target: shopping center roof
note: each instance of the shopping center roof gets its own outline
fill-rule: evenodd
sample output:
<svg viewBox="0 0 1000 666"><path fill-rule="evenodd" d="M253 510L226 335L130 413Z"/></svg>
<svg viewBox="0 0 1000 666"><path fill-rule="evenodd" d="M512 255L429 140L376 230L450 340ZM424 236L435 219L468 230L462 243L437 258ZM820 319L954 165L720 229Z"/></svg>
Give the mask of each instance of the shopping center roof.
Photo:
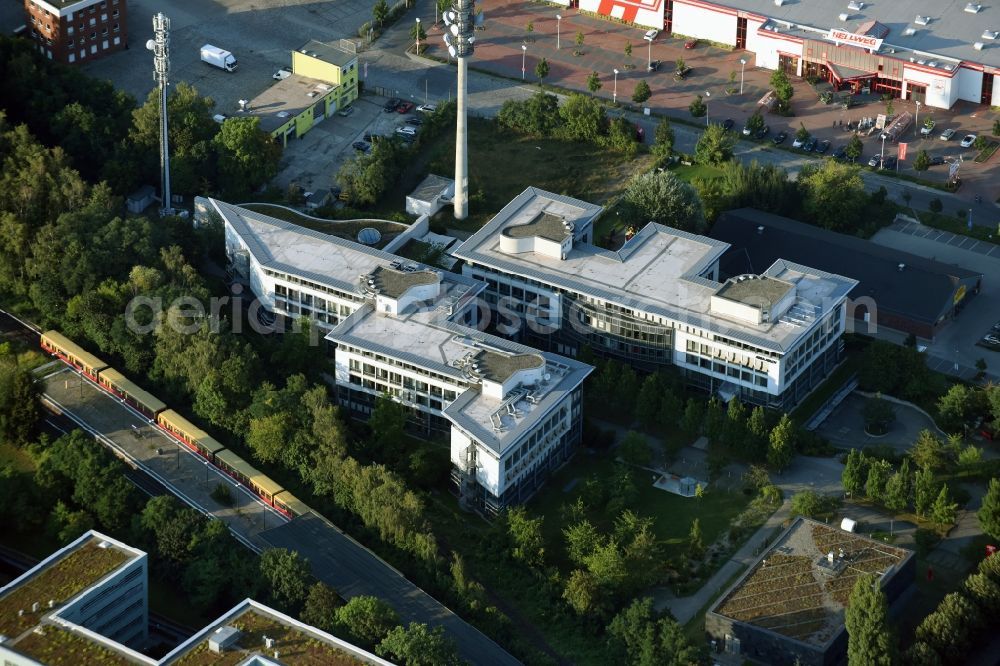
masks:
<svg viewBox="0 0 1000 666"><path fill-rule="evenodd" d="M937 0L908 0L904 2L891 2L859 3L861 10L849 10L847 2L786 2L779 5L773 0L722 0L717 4L750 12L762 16L820 29L826 31L832 28L864 34L865 24L874 20L888 28L885 44L908 50L1000 67L1000 40L984 38L984 31L1000 30L1000 6L976 0L941 3ZM978 8L977 12L965 11L968 4ZM985 44L981 51L974 48L976 42ZM839 20L842 14L849 15L846 21Z"/></svg>

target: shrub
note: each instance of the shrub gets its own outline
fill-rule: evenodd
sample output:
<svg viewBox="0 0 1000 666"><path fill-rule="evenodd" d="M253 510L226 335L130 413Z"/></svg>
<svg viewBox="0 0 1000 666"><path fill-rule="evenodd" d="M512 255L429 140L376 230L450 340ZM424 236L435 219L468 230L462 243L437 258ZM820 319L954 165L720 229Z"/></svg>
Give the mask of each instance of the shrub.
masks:
<svg viewBox="0 0 1000 666"><path fill-rule="evenodd" d="M233 506L234 502L234 498L231 490L228 484L220 481L213 489L209 495L217 502L225 506Z"/></svg>

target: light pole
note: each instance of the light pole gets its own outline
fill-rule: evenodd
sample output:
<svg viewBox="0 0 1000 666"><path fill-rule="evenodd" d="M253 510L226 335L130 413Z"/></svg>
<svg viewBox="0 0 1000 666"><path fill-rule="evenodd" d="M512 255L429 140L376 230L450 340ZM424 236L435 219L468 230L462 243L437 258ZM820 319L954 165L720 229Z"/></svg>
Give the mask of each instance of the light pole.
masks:
<svg viewBox="0 0 1000 666"><path fill-rule="evenodd" d="M525 62L527 46L523 43L521 47L522 49L522 81L525 80Z"/></svg>
<svg viewBox="0 0 1000 666"><path fill-rule="evenodd" d="M883 168L884 156L885 143L886 137L884 130L882 136L882 148L880 156L879 166L880 170Z"/></svg>
<svg viewBox="0 0 1000 666"><path fill-rule="evenodd" d="M746 58L740 58L739 61L741 65L741 77L740 94L743 95L744 85L744 73L745 65L747 61Z"/></svg>
<svg viewBox="0 0 1000 666"><path fill-rule="evenodd" d="M420 18L416 16L415 22L416 20L416 55L419 56L419 50L420 28Z"/></svg>
<svg viewBox="0 0 1000 666"><path fill-rule="evenodd" d="M561 20L562 18L560 14L557 14L555 17L557 21L557 50L561 50Z"/></svg>
<svg viewBox="0 0 1000 666"><path fill-rule="evenodd" d="M648 35L643 37L645 38L648 44L647 67L648 72L651 65L651 50L652 40Z"/></svg>
<svg viewBox="0 0 1000 666"><path fill-rule="evenodd" d="M916 103L915 127L914 132L915 136L917 136L919 125L919 111L921 103L918 99L915 103Z"/></svg>
<svg viewBox="0 0 1000 666"><path fill-rule="evenodd" d="M710 126L709 125L709 118L707 102L706 103L705 113L706 119L706 127ZM707 90L705 93L706 100L710 97L711 93Z"/></svg>
<svg viewBox="0 0 1000 666"><path fill-rule="evenodd" d="M613 103L616 104L617 102L617 76L619 73L619 69L614 69L614 78L613 99Z"/></svg>

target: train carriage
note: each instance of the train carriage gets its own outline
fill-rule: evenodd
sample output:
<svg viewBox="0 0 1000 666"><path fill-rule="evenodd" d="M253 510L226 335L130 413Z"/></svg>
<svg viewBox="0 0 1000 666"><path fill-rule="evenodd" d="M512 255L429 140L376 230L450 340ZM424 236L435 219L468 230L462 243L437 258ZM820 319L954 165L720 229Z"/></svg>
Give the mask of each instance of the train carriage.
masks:
<svg viewBox="0 0 1000 666"><path fill-rule="evenodd" d="M156 420L160 427L192 449L196 451L210 461L215 462L217 454L225 449L223 445L172 409L168 409L159 413Z"/></svg>
<svg viewBox="0 0 1000 666"><path fill-rule="evenodd" d="M128 379L123 374L112 368L106 368L100 371L98 379L100 385L123 399L129 404L149 418L155 418L158 414L166 409L166 404Z"/></svg>
<svg viewBox="0 0 1000 666"><path fill-rule="evenodd" d="M310 508L288 491L284 490L275 494L273 500L273 506L280 511L290 517L300 516L310 511Z"/></svg>
<svg viewBox="0 0 1000 666"><path fill-rule="evenodd" d="M57 331L48 331L40 335L40 346L48 352L56 355L95 381L98 381L98 372L110 366L94 355L89 353Z"/></svg>

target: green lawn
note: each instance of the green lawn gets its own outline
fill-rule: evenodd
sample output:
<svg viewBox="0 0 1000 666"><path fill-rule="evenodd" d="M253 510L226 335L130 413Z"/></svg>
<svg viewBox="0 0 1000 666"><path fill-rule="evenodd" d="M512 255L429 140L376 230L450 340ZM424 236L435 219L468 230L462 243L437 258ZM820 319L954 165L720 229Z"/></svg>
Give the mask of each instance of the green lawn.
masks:
<svg viewBox="0 0 1000 666"><path fill-rule="evenodd" d="M682 497L653 487L653 473L633 468L633 479L638 489L637 499L627 507L639 514L655 518L654 531L659 538L671 545L680 545L686 540L692 521L696 518L700 519L704 542L708 545L720 537L727 529L730 523L749 503L749 498L739 493L715 491L710 487L702 499ZM545 518L544 528L549 545L547 551L554 554L561 551L563 522L560 514L562 505L572 504L580 494L585 480L595 475L604 484L610 484L616 466L606 458L588 455L581 451L572 462L547 481L545 490L530 502L529 509ZM608 516L596 508L588 517L599 529L609 529L615 516ZM579 480L569 493L563 489L575 479Z"/></svg>
<svg viewBox="0 0 1000 666"><path fill-rule="evenodd" d="M407 225L390 221L375 220L362 222L335 220L319 220L282 207L262 204L245 204L244 207L303 227L349 240L357 240L357 233L364 228L374 228L381 233L385 241L406 229Z"/></svg>
<svg viewBox="0 0 1000 666"><path fill-rule="evenodd" d="M469 150L470 216L465 221L455 222L445 209L444 225L472 231L480 227L529 185L599 204L603 203L619 191L623 181L633 174L649 170L654 159L642 152L632 161L600 145L549 138L522 137L499 129L492 121L470 117L468 143ZM454 135L448 133L418 158L418 173L407 173L400 180L399 187L385 198L398 201L400 209L405 193L428 172L450 177L454 172Z"/></svg>
<svg viewBox="0 0 1000 666"><path fill-rule="evenodd" d="M722 170L714 166L698 164L685 165L678 163L670 168L672 173L682 180L690 182L697 178L708 180L714 179L722 177Z"/></svg>

